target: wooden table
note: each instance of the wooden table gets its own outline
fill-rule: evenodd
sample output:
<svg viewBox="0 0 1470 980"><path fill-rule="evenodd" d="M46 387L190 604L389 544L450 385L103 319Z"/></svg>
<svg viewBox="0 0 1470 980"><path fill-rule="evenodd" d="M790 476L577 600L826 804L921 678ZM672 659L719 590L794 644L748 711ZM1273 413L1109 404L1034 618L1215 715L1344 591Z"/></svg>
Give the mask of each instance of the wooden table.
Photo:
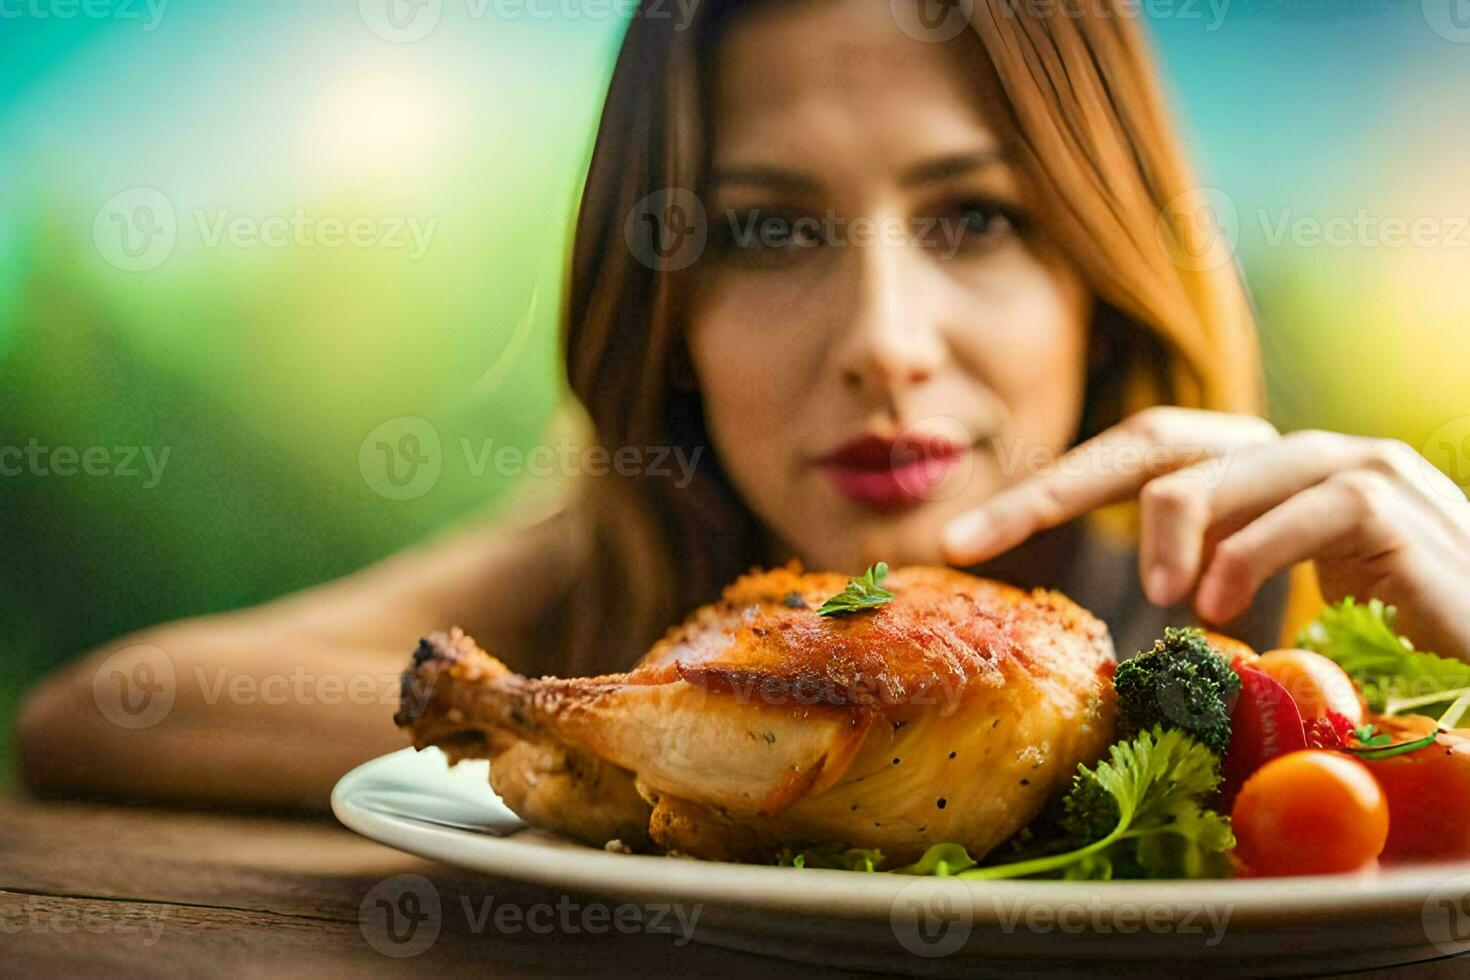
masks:
<svg viewBox="0 0 1470 980"><path fill-rule="evenodd" d="M525 909L573 901L550 890L465 873L412 857L355 836L331 821L0 798L0 976L272 976L351 977L385 975L454 976L658 975L815 977L841 974L635 931L498 928L483 910L509 904ZM374 947L384 945L360 914L381 882L408 873L431 880L444 909L438 934L424 952L404 959L386 955ZM1470 968L1464 959L1416 966L1412 977L1464 977ZM1393 970L1394 980L1405 980L1411 974Z"/></svg>

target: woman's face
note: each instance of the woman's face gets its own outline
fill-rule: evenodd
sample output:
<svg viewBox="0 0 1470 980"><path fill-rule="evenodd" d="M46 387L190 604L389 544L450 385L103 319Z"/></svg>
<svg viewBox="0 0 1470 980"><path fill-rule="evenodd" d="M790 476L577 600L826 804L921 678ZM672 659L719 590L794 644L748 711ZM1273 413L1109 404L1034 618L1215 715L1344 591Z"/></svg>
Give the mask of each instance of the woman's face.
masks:
<svg viewBox="0 0 1470 980"><path fill-rule="evenodd" d="M713 442L727 476L777 541L812 567L854 570L874 561L936 563L945 522L1025 475L1038 450L1057 453L1072 441L1081 415L1091 301L1072 269L1040 240L1031 225L1020 175L1003 155L972 80L983 51L972 36L941 44L917 40L897 28L887 3L770 4L734 23L716 53L711 185L707 208L711 234L689 323L689 346Z"/></svg>

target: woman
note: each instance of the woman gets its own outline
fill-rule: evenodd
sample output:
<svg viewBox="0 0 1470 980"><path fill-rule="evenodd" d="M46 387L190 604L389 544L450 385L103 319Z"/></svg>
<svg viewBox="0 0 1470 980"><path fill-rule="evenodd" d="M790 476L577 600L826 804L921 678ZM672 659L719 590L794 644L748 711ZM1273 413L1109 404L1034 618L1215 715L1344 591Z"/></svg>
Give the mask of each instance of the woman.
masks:
<svg viewBox="0 0 1470 980"><path fill-rule="evenodd" d="M1282 572L1310 560L1328 598L1376 596L1400 606L1402 628L1423 647L1470 659L1470 520L1463 495L1404 445L1325 433L1278 434L1259 417L1258 363L1247 301L1232 265L1218 257L1163 111L1140 29L1119 5L1033 14L1013 2L975 3L967 25L940 18L921 0L817 0L776 3L704 0L688 25L653 13L633 18L614 72L576 230L566 338L569 383L599 449L669 447L698 462L692 484L623 467L578 482L547 514L428 545L341 581L246 612L159 627L110 646L40 687L19 723L27 775L41 789L267 804L319 804L347 766L401 744L389 723L395 676L419 633L457 622L521 671L583 673L623 669L667 626L747 567L798 558L811 567L857 572L870 563L953 562L996 577L1062 588L1108 620L1125 654L1191 614L1269 646L1283 625ZM162 690L169 705L146 726L107 710L109 699Z"/></svg>

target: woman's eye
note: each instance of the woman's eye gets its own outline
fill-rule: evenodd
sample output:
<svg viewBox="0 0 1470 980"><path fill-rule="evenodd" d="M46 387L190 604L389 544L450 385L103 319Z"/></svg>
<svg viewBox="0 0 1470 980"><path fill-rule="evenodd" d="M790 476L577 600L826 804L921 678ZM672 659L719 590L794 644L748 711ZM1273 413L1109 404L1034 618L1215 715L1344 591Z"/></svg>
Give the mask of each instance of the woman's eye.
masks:
<svg viewBox="0 0 1470 980"><path fill-rule="evenodd" d="M766 247L780 248L797 247L810 247L821 243L821 238L816 228L809 222L802 219L785 216L773 216L760 223L760 244Z"/></svg>
<svg viewBox="0 0 1470 980"><path fill-rule="evenodd" d="M736 259L757 262L777 262L793 258L824 243L820 222L808 216L758 211L731 211L725 215L723 225L718 231L716 240L720 251Z"/></svg>
<svg viewBox="0 0 1470 980"><path fill-rule="evenodd" d="M927 236L930 246L947 247L952 253L967 248L979 247L1011 237L1022 230L1023 222L1014 209L989 202L969 201L952 208L936 224L933 232Z"/></svg>

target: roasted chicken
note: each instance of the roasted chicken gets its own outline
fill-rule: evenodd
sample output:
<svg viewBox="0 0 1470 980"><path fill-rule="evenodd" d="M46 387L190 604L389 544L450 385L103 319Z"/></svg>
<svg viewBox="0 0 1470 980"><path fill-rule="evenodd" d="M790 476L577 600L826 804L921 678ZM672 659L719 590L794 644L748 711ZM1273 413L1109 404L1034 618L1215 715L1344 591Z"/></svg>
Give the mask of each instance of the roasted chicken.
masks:
<svg viewBox="0 0 1470 980"><path fill-rule="evenodd" d="M848 583L840 574L804 574L795 565L742 577L668 633L628 673L589 678L529 678L513 673L458 630L423 639L403 680L403 701L396 719L418 747L439 746L453 759L490 757L492 786L510 808L531 824L599 847L614 839L629 847L726 860L771 861L783 847L878 847L892 863L913 860L934 842L954 842L981 856L1028 823L1081 764L1096 760L1113 738L1112 643L1103 623L1057 592L1025 591L944 568L912 567L895 570L884 583L895 598L876 608L828 618L815 610Z"/></svg>

